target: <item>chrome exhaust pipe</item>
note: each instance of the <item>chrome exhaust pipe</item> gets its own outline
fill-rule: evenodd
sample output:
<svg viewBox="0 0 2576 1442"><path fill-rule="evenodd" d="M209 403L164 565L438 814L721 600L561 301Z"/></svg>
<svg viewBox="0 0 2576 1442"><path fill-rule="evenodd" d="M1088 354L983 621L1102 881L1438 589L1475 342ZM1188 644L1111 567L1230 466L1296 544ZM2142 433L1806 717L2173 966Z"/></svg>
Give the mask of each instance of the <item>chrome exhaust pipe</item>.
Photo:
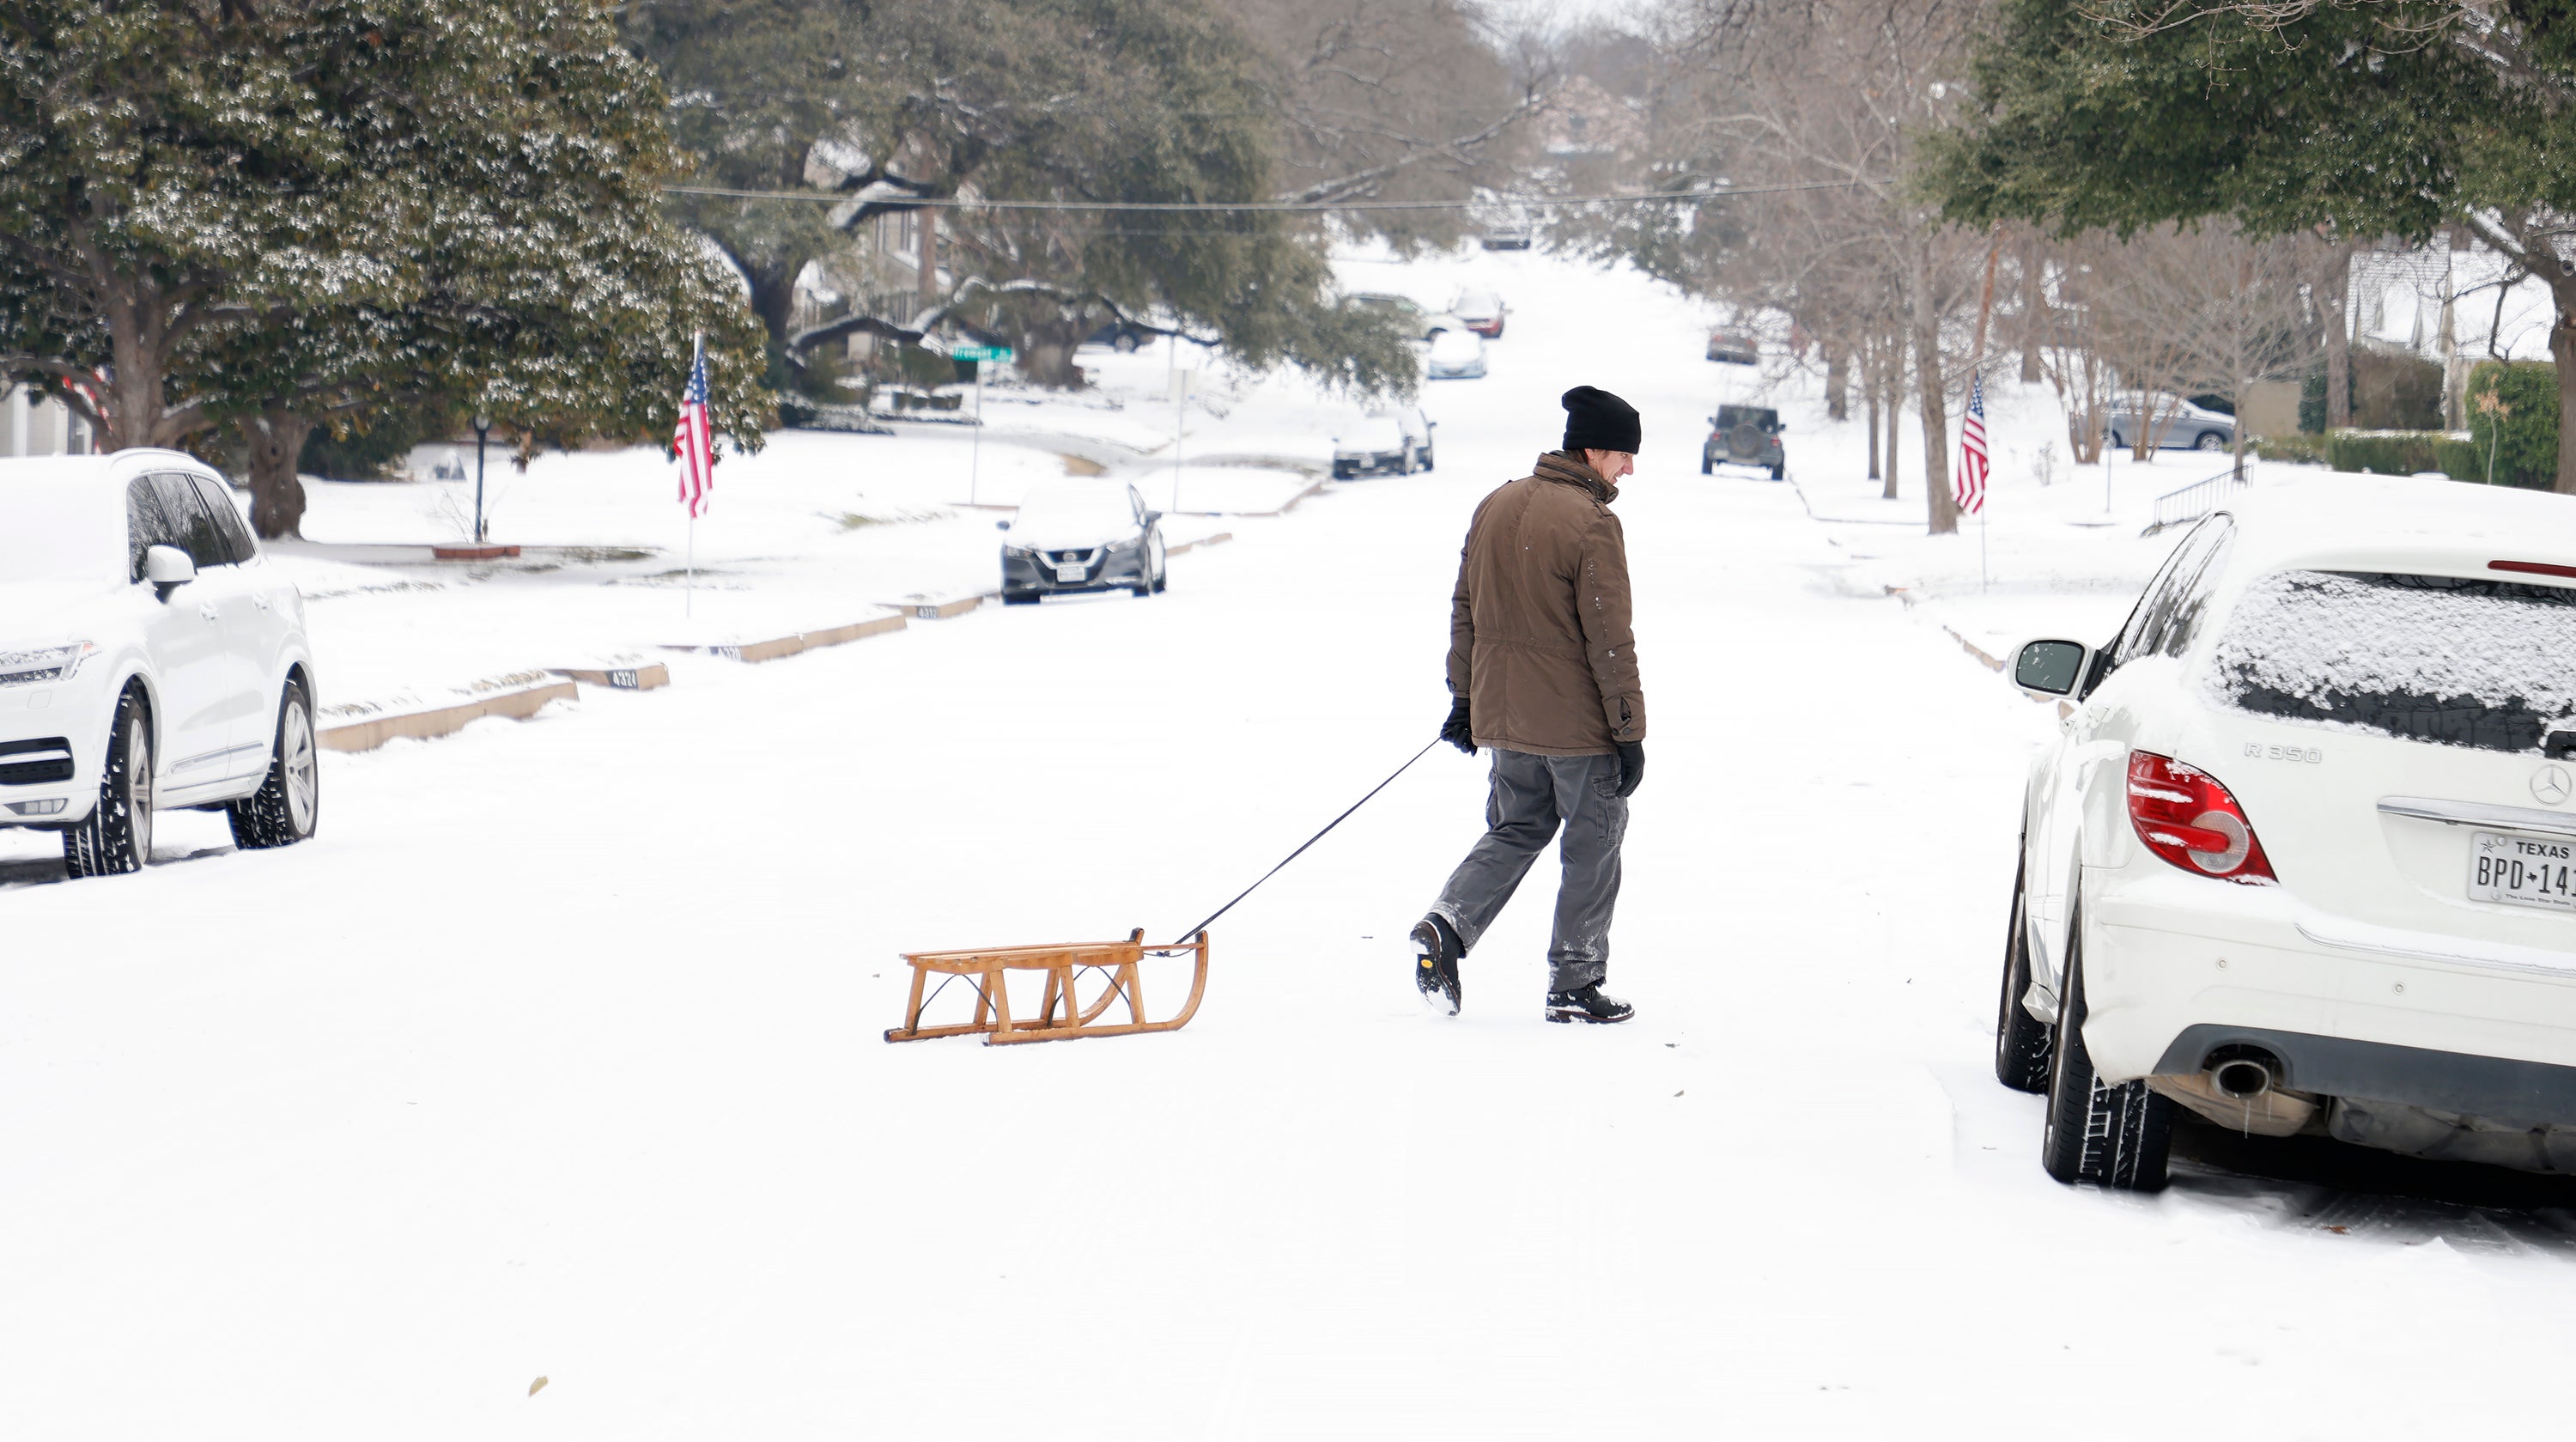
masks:
<svg viewBox="0 0 2576 1442"><path fill-rule="evenodd" d="M2274 1070L2267 1060L2237 1055L2217 1063L2208 1072L2210 1086L2221 1095L2233 1101L2249 1102L2271 1091L2275 1082Z"/></svg>

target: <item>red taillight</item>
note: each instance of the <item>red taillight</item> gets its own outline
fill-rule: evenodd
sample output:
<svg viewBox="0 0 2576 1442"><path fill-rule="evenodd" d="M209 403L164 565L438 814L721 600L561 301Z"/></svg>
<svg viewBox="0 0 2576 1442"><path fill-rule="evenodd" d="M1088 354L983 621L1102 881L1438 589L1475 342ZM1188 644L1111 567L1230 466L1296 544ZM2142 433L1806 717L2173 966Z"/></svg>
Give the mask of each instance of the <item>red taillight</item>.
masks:
<svg viewBox="0 0 2576 1442"><path fill-rule="evenodd" d="M2230 792L2213 777L2189 765L2151 752L2133 751L2127 774L2127 807L2138 836L2150 850L2170 864L2196 874L2251 884L2275 884L2277 880L2247 817Z"/></svg>
<svg viewBox="0 0 2576 1442"><path fill-rule="evenodd" d="M2552 563L2503 560L2495 560L2488 563L2489 569L2497 571L2544 575L2566 578L2576 578L2576 566Z"/></svg>

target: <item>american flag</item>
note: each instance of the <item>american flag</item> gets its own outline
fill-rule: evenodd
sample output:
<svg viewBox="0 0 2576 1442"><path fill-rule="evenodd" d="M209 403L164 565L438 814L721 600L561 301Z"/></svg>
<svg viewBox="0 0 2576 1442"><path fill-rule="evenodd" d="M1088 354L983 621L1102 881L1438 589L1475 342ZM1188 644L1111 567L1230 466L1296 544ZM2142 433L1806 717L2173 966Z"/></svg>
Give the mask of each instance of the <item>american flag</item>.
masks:
<svg viewBox="0 0 2576 1442"><path fill-rule="evenodd" d="M1989 467L1981 375L1972 376L1972 389L1961 435L1959 461L1953 479L1954 499L1961 512L1974 515L1982 511Z"/></svg>
<svg viewBox="0 0 2576 1442"><path fill-rule="evenodd" d="M713 443L709 410L709 389L703 351L703 337L698 338L692 369L682 400L673 440L673 456L683 464L678 493L693 520L704 514L707 494L712 486Z"/></svg>

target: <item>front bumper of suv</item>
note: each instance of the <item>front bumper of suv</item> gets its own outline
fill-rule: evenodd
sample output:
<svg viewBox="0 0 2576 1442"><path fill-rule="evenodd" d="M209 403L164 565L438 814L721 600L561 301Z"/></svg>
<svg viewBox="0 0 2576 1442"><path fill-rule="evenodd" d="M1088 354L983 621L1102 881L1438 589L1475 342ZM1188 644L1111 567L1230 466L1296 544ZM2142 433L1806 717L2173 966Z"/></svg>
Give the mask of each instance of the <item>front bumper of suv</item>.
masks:
<svg viewBox="0 0 2576 1442"><path fill-rule="evenodd" d="M65 682L0 686L0 826L56 827L84 820L96 804L113 710L112 668L99 656Z"/></svg>
<svg viewBox="0 0 2576 1442"><path fill-rule="evenodd" d="M2377 927L2318 912L2279 887L2233 886L2183 874L2159 875L2133 866L2086 869L2083 960L2087 1049L2105 1081L2200 1072L2225 1047L2251 1047L2277 1057L2286 1089L2532 1124L2576 1124L2576 953Z"/></svg>

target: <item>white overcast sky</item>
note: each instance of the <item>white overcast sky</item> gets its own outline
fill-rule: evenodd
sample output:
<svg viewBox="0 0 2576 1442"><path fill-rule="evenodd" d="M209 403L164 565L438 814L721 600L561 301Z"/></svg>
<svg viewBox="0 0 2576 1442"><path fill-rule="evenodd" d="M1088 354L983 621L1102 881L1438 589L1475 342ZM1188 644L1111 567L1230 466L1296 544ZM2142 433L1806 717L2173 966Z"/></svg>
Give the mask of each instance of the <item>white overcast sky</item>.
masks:
<svg viewBox="0 0 2576 1442"><path fill-rule="evenodd" d="M1633 9L1638 0L1485 0L1488 9L1499 19L1506 21L1534 19L1564 23L1596 18L1613 18Z"/></svg>

